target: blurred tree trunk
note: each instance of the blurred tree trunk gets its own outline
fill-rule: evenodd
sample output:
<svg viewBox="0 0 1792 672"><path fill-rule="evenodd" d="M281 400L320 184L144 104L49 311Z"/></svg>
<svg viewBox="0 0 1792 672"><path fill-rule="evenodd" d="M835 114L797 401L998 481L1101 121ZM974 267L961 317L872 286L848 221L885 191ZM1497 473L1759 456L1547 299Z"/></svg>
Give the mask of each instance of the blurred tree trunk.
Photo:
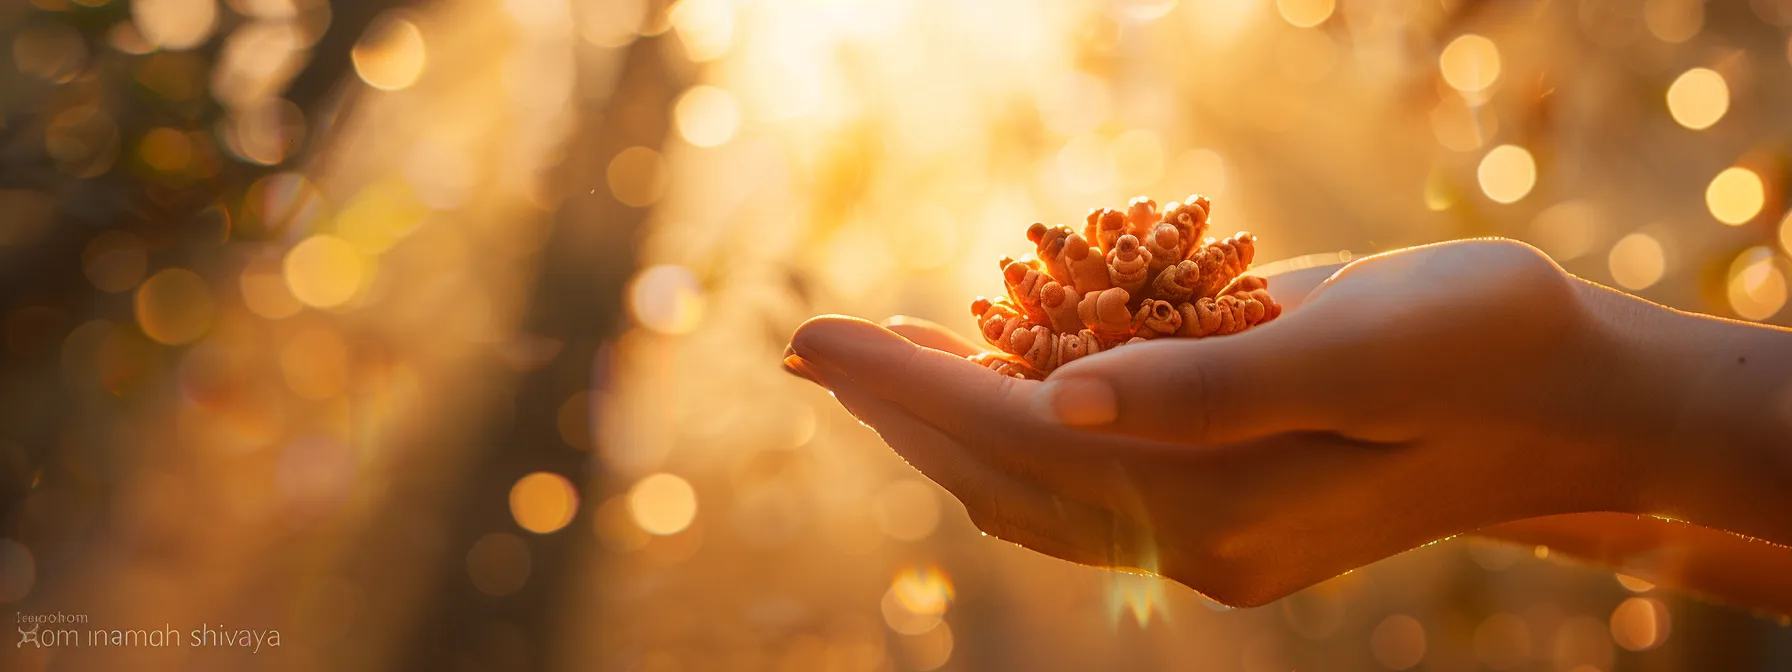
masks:
<svg viewBox="0 0 1792 672"><path fill-rule="evenodd" d="M670 105L681 88L666 59L661 38L641 38L629 47L613 90L580 96L579 129L569 143L567 157L547 179L546 189L560 199L542 255L540 275L530 297L526 334L564 343L557 357L541 368L523 375L514 389L515 412L490 425L486 439L469 448L480 453L450 508L456 525L446 548L465 549L488 532L518 529L504 506L509 486L527 473L547 471L568 476L580 491L580 513L569 527L551 535L529 536L531 560L528 582L519 592L499 599L482 594L468 580L464 556L454 552L441 557L432 603L418 605L419 624L403 667L419 670L464 669L546 669L552 666L562 595L595 568L573 562L593 554L579 552L595 542L588 517L604 493L593 492L599 458L563 442L558 425L558 409L575 393L606 386L603 348L625 325L622 289L635 268L636 239L650 211L621 204L610 194L605 173L611 158L627 147L642 146L658 150L667 136Z"/></svg>

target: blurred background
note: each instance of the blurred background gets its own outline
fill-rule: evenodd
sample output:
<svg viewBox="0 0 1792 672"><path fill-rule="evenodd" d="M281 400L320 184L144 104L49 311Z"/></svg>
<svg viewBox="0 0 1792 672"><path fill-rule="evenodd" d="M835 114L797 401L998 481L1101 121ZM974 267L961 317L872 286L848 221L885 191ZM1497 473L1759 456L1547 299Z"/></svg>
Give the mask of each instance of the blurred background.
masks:
<svg viewBox="0 0 1792 672"><path fill-rule="evenodd" d="M1789 620L1715 604L1532 548L1461 538L1413 551L1256 610L1226 611L1174 583L1070 565L979 536L955 500L902 463L822 392L779 371L780 352L793 327L814 313L919 314L974 335L968 299L999 290L998 256L1028 252L1027 223L1064 223L1142 192L1165 202L1199 191L1215 198L1217 234L1247 228L1261 236L1259 258L1327 261L1451 238L1502 234L1535 243L1574 273L1683 309L1785 325L1792 224L1785 201L1792 122L1792 0L1092 0L1040 3L1017 0L10 0L0 4L0 514L0 606L80 637L0 650L5 670L999 670L1792 670ZM165 628L180 632L179 646L109 646L88 631ZM184 639L197 628L280 636L258 651Z"/></svg>

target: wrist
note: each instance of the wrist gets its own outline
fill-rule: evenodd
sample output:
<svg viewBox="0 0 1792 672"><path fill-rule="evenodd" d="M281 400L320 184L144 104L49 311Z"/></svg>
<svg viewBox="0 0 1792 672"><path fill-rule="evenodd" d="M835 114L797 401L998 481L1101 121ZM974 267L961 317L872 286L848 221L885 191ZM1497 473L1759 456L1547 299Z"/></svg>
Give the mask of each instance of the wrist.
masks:
<svg viewBox="0 0 1792 672"><path fill-rule="evenodd" d="M1792 388L1792 332L1677 311L1589 283L1582 283L1581 300L1590 318L1594 367L1587 368L1595 395L1590 399L1592 427L1624 480L1628 512L1667 517L1792 544L1792 521L1771 512L1792 510L1792 419L1783 408Z"/></svg>

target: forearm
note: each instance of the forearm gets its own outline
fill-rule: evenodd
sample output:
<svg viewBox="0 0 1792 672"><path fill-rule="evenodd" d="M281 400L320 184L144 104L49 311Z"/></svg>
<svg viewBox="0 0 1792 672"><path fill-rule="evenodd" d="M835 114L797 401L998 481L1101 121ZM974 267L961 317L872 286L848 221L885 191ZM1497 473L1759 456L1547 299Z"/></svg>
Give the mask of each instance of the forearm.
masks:
<svg viewBox="0 0 1792 672"><path fill-rule="evenodd" d="M1634 512L1669 517L1792 545L1792 449L1792 330L1678 312L1588 283L1582 296L1598 327L1594 338L1603 370L1594 418L1620 440L1609 445L1627 473L1635 475Z"/></svg>
<svg viewBox="0 0 1792 672"><path fill-rule="evenodd" d="M1792 614L1792 548L1688 524L1618 513L1593 513L1552 516L1511 522L1477 531L1478 535L1530 545L1541 545L1654 583L1709 595L1724 601Z"/></svg>

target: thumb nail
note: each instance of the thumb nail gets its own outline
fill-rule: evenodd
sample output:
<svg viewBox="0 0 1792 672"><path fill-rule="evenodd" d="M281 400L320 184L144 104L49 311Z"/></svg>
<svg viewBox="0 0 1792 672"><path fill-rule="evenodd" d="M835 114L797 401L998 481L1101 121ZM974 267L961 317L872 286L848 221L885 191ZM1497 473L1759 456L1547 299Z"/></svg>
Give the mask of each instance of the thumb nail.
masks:
<svg viewBox="0 0 1792 672"><path fill-rule="evenodd" d="M1117 398L1114 390L1106 381L1084 378L1074 378L1066 380L1046 381L1041 388L1037 403L1037 410L1049 421L1070 426L1087 427L1111 424L1117 419Z"/></svg>
<svg viewBox="0 0 1792 672"><path fill-rule="evenodd" d="M783 360L782 364L785 371L795 376L809 381L818 385L822 385L821 381L809 367L807 362L799 356L793 355L788 355Z"/></svg>

